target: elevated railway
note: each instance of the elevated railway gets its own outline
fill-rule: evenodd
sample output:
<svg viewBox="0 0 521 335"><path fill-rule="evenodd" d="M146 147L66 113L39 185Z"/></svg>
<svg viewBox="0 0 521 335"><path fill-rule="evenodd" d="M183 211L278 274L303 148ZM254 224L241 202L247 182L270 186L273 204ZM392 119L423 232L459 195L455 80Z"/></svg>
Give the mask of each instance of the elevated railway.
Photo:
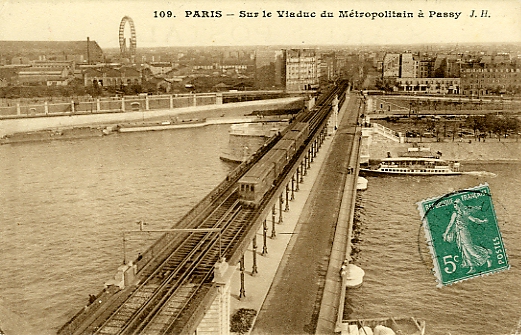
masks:
<svg viewBox="0 0 521 335"><path fill-rule="evenodd" d="M317 139L323 132L331 112L333 99L338 99L340 106L344 101L348 83L342 82L319 97L314 108L300 112L288 127L270 140L247 161L240 165L219 185L180 221L171 232L166 233L135 262L136 274L134 282L114 294L101 294L100 306L80 312L59 330L58 334L97 334L104 335L127 334L178 334L193 333L208 307L217 295L217 287L214 280L214 265L224 259L235 266L244 253L263 220L282 196L279 190L286 185L296 171L298 180L299 167L310 159L309 153L317 150ZM246 206L238 189L238 182L254 166L285 136L302 124L307 124L309 134L291 156L286 156L288 163L281 167L280 174L276 175L259 203L254 206Z"/></svg>

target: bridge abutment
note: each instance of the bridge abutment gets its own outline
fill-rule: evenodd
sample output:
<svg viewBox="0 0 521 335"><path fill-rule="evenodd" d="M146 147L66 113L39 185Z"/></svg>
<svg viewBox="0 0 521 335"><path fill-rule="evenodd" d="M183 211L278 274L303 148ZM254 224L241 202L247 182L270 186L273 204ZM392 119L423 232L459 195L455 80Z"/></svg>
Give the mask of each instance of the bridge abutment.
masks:
<svg viewBox="0 0 521 335"><path fill-rule="evenodd" d="M229 266L230 265L223 260L215 265L214 276L214 281L218 287L218 293L215 299L199 324L196 333L199 335L226 335L230 334L230 314L231 284L231 279L236 268Z"/></svg>

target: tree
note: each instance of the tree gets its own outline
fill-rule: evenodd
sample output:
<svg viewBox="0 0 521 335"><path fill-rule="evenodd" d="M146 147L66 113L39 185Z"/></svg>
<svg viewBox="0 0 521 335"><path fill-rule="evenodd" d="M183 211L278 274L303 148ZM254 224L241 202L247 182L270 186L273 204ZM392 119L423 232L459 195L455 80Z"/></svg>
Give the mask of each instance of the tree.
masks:
<svg viewBox="0 0 521 335"><path fill-rule="evenodd" d="M387 92L389 92L393 91L393 86L394 86L391 81L387 79L377 78L375 83L375 87L378 89L383 90Z"/></svg>
<svg viewBox="0 0 521 335"><path fill-rule="evenodd" d="M497 135L499 140L502 136L505 138L511 133L516 133L520 128L520 124L519 120L515 117L509 116L498 116L489 114L485 117L486 123L487 131L491 132Z"/></svg>
<svg viewBox="0 0 521 335"><path fill-rule="evenodd" d="M482 116L470 116L466 119L465 124L465 126L473 130L475 137L477 132L478 131L484 131L485 126L484 117Z"/></svg>
<svg viewBox="0 0 521 335"><path fill-rule="evenodd" d="M507 132L510 133L517 133L519 130L521 126L520 127L520 122L518 118L514 117L506 117L505 124L506 124Z"/></svg>

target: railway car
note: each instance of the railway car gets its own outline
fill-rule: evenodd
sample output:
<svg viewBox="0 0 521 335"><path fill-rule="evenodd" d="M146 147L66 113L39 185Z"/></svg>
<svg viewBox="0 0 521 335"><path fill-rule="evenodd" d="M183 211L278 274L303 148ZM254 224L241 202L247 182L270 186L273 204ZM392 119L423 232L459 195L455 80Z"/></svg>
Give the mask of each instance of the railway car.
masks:
<svg viewBox="0 0 521 335"><path fill-rule="evenodd" d="M297 148L301 146L308 137L309 135L309 123L305 122L299 122L290 130L293 132L297 132L300 134L299 138L299 142L296 143L297 147Z"/></svg>
<svg viewBox="0 0 521 335"><path fill-rule="evenodd" d="M283 138L286 139L291 139L295 140L297 149L302 145L309 135L309 123L299 122L294 125L291 130L285 134Z"/></svg>
<svg viewBox="0 0 521 335"><path fill-rule="evenodd" d="M278 150L283 151L286 155L286 163L289 162L295 153L297 149L295 142L296 141L292 139L288 139L282 138L284 139L279 140L272 150Z"/></svg>
<svg viewBox="0 0 521 335"><path fill-rule="evenodd" d="M265 195L273 186L276 180L282 172L284 168L289 162L309 135L309 123L299 122L293 125L292 129L285 134L270 151L263 156L238 182L238 188L240 200L244 205L255 207L259 205Z"/></svg>
<svg viewBox="0 0 521 335"><path fill-rule="evenodd" d="M271 162L266 160L261 159L258 163L253 166L238 182L239 197L242 204L248 206L254 206L260 202L263 196L268 190L268 184L266 181L271 179L270 174L273 174L273 166Z"/></svg>
<svg viewBox="0 0 521 335"><path fill-rule="evenodd" d="M302 133L307 137L309 134L309 124L306 122L299 122L295 124L294 125L291 130L292 131L297 131Z"/></svg>
<svg viewBox="0 0 521 335"><path fill-rule="evenodd" d="M238 181L238 189L241 202L245 205L254 207L258 206L267 192L273 187L274 183L286 165L286 155L284 151L278 150L271 150Z"/></svg>

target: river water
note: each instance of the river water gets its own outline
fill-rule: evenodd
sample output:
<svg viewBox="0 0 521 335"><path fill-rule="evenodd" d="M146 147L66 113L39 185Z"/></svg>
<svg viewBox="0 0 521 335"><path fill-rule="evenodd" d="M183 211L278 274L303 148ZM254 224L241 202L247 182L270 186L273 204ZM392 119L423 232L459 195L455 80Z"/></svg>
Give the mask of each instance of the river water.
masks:
<svg viewBox="0 0 521 335"><path fill-rule="evenodd" d="M427 321L427 334L465 334L486 335L515 334L521 319L521 271L519 267L521 226L519 219L521 215L521 163L490 163L472 164L463 164L463 169L469 171L485 171L495 173L495 177L489 173L476 175L424 177L410 176L404 177L368 178L368 189L360 194L362 208L360 212L361 227L360 240L355 246L359 251L356 261L365 271L364 283L361 288L349 290L348 307L351 318L368 318L394 316L413 316ZM432 270L433 264L426 243L416 202L460 189L468 188L485 182L489 184L499 224L511 266L510 270L489 276L476 278L438 289Z"/></svg>
<svg viewBox="0 0 521 335"><path fill-rule="evenodd" d="M114 135L100 138L0 146L0 254L0 310L6 309L26 320L33 334L52 334L88 302L88 295L98 293L105 282L112 278L123 259L122 231L138 229L137 220L147 221L147 229L164 229L170 227L225 177L233 166L221 161L218 154L228 145L228 125L170 131ZM362 230L357 261L366 272L365 283L359 290L349 290L349 304L353 316L370 317L412 315L427 321L427 334L513 334L521 317L521 285L519 265L521 245L518 241L521 231L518 218L521 214L521 163L463 165L465 170L489 171L498 175L419 178L420 177L370 178L368 190L361 193L363 209L361 213ZM512 270L438 289L431 269L432 263L424 241L423 230L418 237L420 219L416 206L417 201L445 193L450 190L475 186L484 182L489 182ZM129 252L145 247L137 242L129 242Z"/></svg>
<svg viewBox="0 0 521 335"><path fill-rule="evenodd" d="M160 132L118 134L100 138L0 146L0 253L2 257L0 264L0 307L7 309L24 319L34 334L55 334L57 330L87 303L89 294L97 294L112 277L123 260L122 231L139 229L136 221L143 220L147 223L146 229L168 229L223 179L233 166L220 160L219 155L228 144L228 125L222 125ZM147 242L127 242L130 252Z"/></svg>

